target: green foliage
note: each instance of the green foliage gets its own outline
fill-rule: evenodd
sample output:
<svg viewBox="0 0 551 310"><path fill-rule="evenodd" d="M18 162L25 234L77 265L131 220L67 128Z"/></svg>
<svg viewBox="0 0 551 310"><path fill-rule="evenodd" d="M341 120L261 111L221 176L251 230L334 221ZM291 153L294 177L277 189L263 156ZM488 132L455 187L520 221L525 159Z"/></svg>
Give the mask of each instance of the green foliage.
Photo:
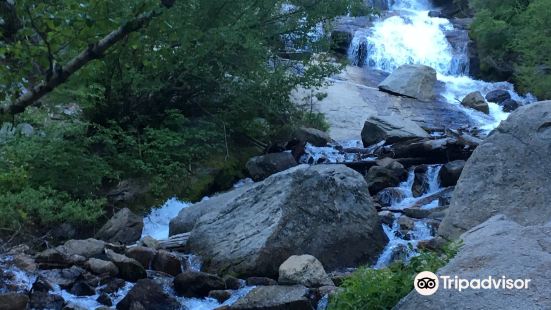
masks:
<svg viewBox="0 0 551 310"><path fill-rule="evenodd" d="M481 71L488 77L499 79L513 79L523 90L532 92L541 99L551 98L551 60L549 56L551 52L551 44L548 39L551 34L551 23L548 17L551 7L551 0L509 0L503 1L471 0L470 3L476 12L475 21L471 30L471 36L476 40L481 60Z"/></svg>
<svg viewBox="0 0 551 310"><path fill-rule="evenodd" d="M419 255L411 259L409 263L405 264L401 262L394 263L387 268L381 269L373 269L365 267L361 268L354 272L350 278L346 279L342 286L342 290L330 300L329 309L391 309L404 297L412 290L415 276L422 271L428 271L435 272L440 268L446 265L449 260L455 256L461 244L453 243L446 245L441 253L429 252L423 252Z"/></svg>

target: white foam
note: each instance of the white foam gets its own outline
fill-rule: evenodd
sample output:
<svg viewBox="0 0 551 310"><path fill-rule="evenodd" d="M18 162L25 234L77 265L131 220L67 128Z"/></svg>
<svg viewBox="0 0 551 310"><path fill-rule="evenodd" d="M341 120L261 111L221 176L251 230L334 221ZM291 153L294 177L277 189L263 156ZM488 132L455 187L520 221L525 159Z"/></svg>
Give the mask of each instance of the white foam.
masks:
<svg viewBox="0 0 551 310"><path fill-rule="evenodd" d="M144 218L144 228L142 234L142 238L146 236L150 236L158 240L167 239L169 234L169 224L170 220L176 217L181 210L192 204L180 201L175 198L171 198L161 207L156 209L152 209L151 213Z"/></svg>

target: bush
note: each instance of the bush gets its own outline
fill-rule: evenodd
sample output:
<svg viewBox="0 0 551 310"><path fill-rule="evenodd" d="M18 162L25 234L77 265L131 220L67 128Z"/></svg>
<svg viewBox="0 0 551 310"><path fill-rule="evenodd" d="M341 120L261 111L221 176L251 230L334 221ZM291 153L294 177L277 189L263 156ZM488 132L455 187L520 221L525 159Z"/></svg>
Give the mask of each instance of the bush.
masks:
<svg viewBox="0 0 551 310"><path fill-rule="evenodd" d="M431 252L423 252L419 255L411 259L410 263L397 262L384 269L374 269L363 267L354 272L351 277L345 280L342 286L343 290L330 299L329 309L391 309L404 297L413 289L414 278L419 272L426 271L436 272L440 268L446 265L449 260L454 257L459 249L460 245L455 242L446 246L441 253Z"/></svg>

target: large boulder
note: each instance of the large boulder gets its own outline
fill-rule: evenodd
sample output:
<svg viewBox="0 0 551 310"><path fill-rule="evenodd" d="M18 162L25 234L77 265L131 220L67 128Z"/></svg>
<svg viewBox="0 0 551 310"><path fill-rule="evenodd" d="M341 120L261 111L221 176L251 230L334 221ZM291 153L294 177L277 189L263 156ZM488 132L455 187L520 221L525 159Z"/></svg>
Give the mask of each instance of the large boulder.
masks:
<svg viewBox="0 0 551 310"><path fill-rule="evenodd" d="M433 68L423 65L403 65L398 68L380 84L378 86L380 90L391 93L413 98L423 101L429 101L435 99L435 87L437 80L437 76L436 72Z"/></svg>
<svg viewBox="0 0 551 310"><path fill-rule="evenodd" d="M386 168L378 166L372 166L369 170L365 177L367 183L368 189L371 195L375 195L381 191L386 188L394 187L399 186L400 180L391 169Z"/></svg>
<svg viewBox="0 0 551 310"><path fill-rule="evenodd" d="M169 228L169 236L189 232L192 230L199 218L208 213L212 212L216 212L225 208L228 204L253 186L253 184L246 184L246 185L225 193L219 194L185 208L183 208L175 218L170 221Z"/></svg>
<svg viewBox="0 0 551 310"><path fill-rule="evenodd" d="M462 105L468 108L470 108L481 112L487 114L489 114L489 106L488 104L482 95L478 90L467 95L461 102Z"/></svg>
<svg viewBox="0 0 551 310"><path fill-rule="evenodd" d="M544 101L521 107L510 115L474 152L466 164L456 187L449 210L440 227L439 234L448 239L455 239L464 232L499 213L503 214L522 225L548 223L551 219L551 187L549 187L549 177L551 173L551 161L549 157L551 150L551 101Z"/></svg>
<svg viewBox="0 0 551 310"><path fill-rule="evenodd" d="M295 255L288 258L279 268L279 277L278 282L281 284L301 284L308 287L335 286L325 271L322 264L314 257L310 255Z"/></svg>
<svg viewBox="0 0 551 310"><path fill-rule="evenodd" d="M420 138L428 138L429 136L427 132L414 122L403 118L398 115L380 116L372 115L365 121L363 129L361 133L362 141L365 147L368 147L385 140L387 145L388 144Z"/></svg>
<svg viewBox="0 0 551 310"><path fill-rule="evenodd" d="M346 267L373 262L384 247L388 240L383 231L362 175L343 165L320 165L314 166L302 165L270 177L227 203L227 207L217 212L208 213L199 219L191 233L188 245L190 251L202 256L205 270L214 273L228 273L240 276L260 276L277 277L279 267L289 256L308 253L318 258L326 268Z"/></svg>
<svg viewBox="0 0 551 310"><path fill-rule="evenodd" d="M246 163L246 167L252 179L256 181L260 181L268 177L273 174L286 170L293 167L297 165L296 160L290 152L283 152L279 153L272 153L260 156L253 157Z"/></svg>
<svg viewBox="0 0 551 310"><path fill-rule="evenodd" d="M444 267L436 273L440 276L458 276L462 279L486 279L490 276L496 281L505 276L509 279L530 279L527 289L465 289L461 291L443 289L443 284L441 279L438 291L433 296L423 296L413 291L394 308L398 310L417 309L551 309L551 288L548 283L551 276L551 243L549 237L551 233L551 224L524 227L512 221L501 215L498 215L465 233L461 238L464 243L458 254Z"/></svg>
<svg viewBox="0 0 551 310"><path fill-rule="evenodd" d="M181 309L181 306L177 300L167 294L158 283L150 279L142 279L137 282L123 299L116 305L116 309L121 310L141 309L154 310L160 310Z"/></svg>
<svg viewBox="0 0 551 310"><path fill-rule="evenodd" d="M131 212L128 208L124 208L116 213L97 233L96 238L110 242L115 243L130 244L140 239L144 225L143 218Z"/></svg>
<svg viewBox="0 0 551 310"><path fill-rule="evenodd" d="M250 309L259 309L274 310L278 309L299 310L303 310L314 309L312 302L307 298L310 292L308 288L300 285L294 286L260 286L255 288L245 296L235 302L229 309L233 310Z"/></svg>
<svg viewBox="0 0 551 310"><path fill-rule="evenodd" d="M90 258L85 264L86 268L87 268L91 271L96 274L101 274L99 275L106 274L111 276L115 276L118 275L119 271L117 266L112 262L94 258Z"/></svg>

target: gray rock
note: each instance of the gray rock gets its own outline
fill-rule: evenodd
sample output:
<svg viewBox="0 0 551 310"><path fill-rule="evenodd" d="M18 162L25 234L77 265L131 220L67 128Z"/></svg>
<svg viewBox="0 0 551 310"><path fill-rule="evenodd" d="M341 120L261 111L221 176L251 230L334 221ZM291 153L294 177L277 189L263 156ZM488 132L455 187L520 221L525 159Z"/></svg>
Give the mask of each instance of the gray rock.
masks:
<svg viewBox="0 0 551 310"><path fill-rule="evenodd" d="M500 104L502 107L504 112L508 112L509 113L514 111L520 107L520 104L516 101L512 99L507 99Z"/></svg>
<svg viewBox="0 0 551 310"><path fill-rule="evenodd" d="M20 293L7 293L5 294L0 294L0 309L3 310L23 310L27 309L27 306L29 302L29 298L27 295Z"/></svg>
<svg viewBox="0 0 551 310"><path fill-rule="evenodd" d="M97 233L96 238L114 243L130 244L140 239L144 225L143 222L143 218L131 212L128 208L124 208L116 213Z"/></svg>
<svg viewBox="0 0 551 310"><path fill-rule="evenodd" d="M306 287L299 285L294 286L262 286L254 288L251 292L231 305L229 309L233 310L250 309L276 310L277 309L302 310L314 309L309 299L307 298L309 291Z"/></svg>
<svg viewBox="0 0 551 310"><path fill-rule="evenodd" d="M213 290L209 292L208 297L216 300L220 303L223 303L230 298L233 293L233 291L231 290Z"/></svg>
<svg viewBox="0 0 551 310"><path fill-rule="evenodd" d="M401 181L392 170L383 167L377 166L372 166L365 177L369 191L371 195L375 195L384 189L398 186Z"/></svg>
<svg viewBox="0 0 551 310"><path fill-rule="evenodd" d="M390 226L392 226L393 223L395 218L394 219L394 214L390 211L382 211L378 213L381 223Z"/></svg>
<svg viewBox="0 0 551 310"><path fill-rule="evenodd" d="M521 107L510 115L475 151L466 164L455 190L448 213L440 226L439 234L448 239L456 239L464 232L497 214L503 214L522 225L533 225L546 223L551 220L551 208L548 204L551 200L551 189L548 184L551 173L551 162L548 157L551 152L551 101L544 101Z"/></svg>
<svg viewBox="0 0 551 310"><path fill-rule="evenodd" d="M128 281L133 282L146 278L147 274L144 267L140 263L134 259L130 258L107 249L105 252L108 258L118 267L121 278Z"/></svg>
<svg viewBox="0 0 551 310"><path fill-rule="evenodd" d="M156 310L171 310L181 309L181 306L177 300L166 293L160 285L153 280L149 279L140 279L133 287L123 299L116 305L116 309L121 310L135 310L139 309Z"/></svg>
<svg viewBox="0 0 551 310"><path fill-rule="evenodd" d="M279 268L279 275L278 282L281 284L300 284L309 287L334 286L334 285L319 260L310 255L295 255L288 258Z"/></svg>
<svg viewBox="0 0 551 310"><path fill-rule="evenodd" d="M479 91L478 91L468 94L461 102L461 104L466 107L482 112L486 114L489 114L489 106L488 104L482 95Z"/></svg>
<svg viewBox="0 0 551 310"><path fill-rule="evenodd" d="M486 96L486 100L489 102L500 104L509 99L511 99L511 97L510 93L506 90L496 90L489 92Z"/></svg>
<svg viewBox="0 0 551 310"><path fill-rule="evenodd" d="M361 174L343 165L322 165L312 166L302 165L274 175L228 202L227 207L220 211L207 214L200 218L191 233L188 245L190 251L203 257L205 271L210 272L249 276L250 275L276 277L280 266L289 256L306 253L319 257L326 268L336 268L373 262L388 241L382 229L377 214L367 190L367 185Z"/></svg>
<svg viewBox="0 0 551 310"><path fill-rule="evenodd" d="M429 136L427 132L414 122L403 118L398 115L391 115L389 116L371 116L365 121L363 129L361 133L362 141L365 147L373 145L385 140L388 145L397 142L420 138L426 138Z"/></svg>
<svg viewBox="0 0 551 310"><path fill-rule="evenodd" d="M424 101L429 101L435 99L435 87L437 79L436 71L430 67L422 65L402 65L397 69L379 85L379 89L383 91L408 97Z"/></svg>
<svg viewBox="0 0 551 310"><path fill-rule="evenodd" d="M69 256L74 255L79 255L87 258L94 257L102 254L104 250L105 246L105 242L95 239L90 238L83 240L69 240L59 249Z"/></svg>
<svg viewBox="0 0 551 310"><path fill-rule="evenodd" d="M430 187L428 176L427 174L428 170L428 166L426 165L420 165L415 168L414 173L414 181L412 187L412 193L414 197L420 197L427 193Z"/></svg>
<svg viewBox="0 0 551 310"><path fill-rule="evenodd" d="M119 271L116 265L112 262L94 258L90 258L86 263L86 268L87 268L91 271L96 274L107 274L111 276L116 276L119 272Z"/></svg>
<svg viewBox="0 0 551 310"><path fill-rule="evenodd" d="M498 280L505 276L510 279L530 279L528 289L515 290L489 289L479 290L467 289L460 292L442 289L442 280L439 289L434 295L425 297L413 291L394 308L399 310L416 309L551 309L551 288L548 283L551 276L551 243L549 239L551 232L551 224L524 227L512 221L501 215L497 215L462 235L464 244L457 255L444 267L436 273L440 276L444 275L453 277L457 275L464 279L484 279L490 276Z"/></svg>
<svg viewBox="0 0 551 310"><path fill-rule="evenodd" d="M253 186L253 184L247 184L226 193L219 194L208 199L184 208L179 212L178 216L171 220L169 226L169 235L172 236L178 234L189 232L192 230L199 218L208 213L212 212L216 212L226 208L228 204Z"/></svg>
<svg viewBox="0 0 551 310"><path fill-rule="evenodd" d="M153 261L151 266L153 270L163 272L170 275L175 276L182 272L182 267L180 259L173 254L165 250L159 250Z"/></svg>
<svg viewBox="0 0 551 310"><path fill-rule="evenodd" d="M295 138L302 142L306 142L318 147L322 147L327 145L332 140L328 133L317 129L311 128L307 128L303 127L298 129L295 133Z"/></svg>
<svg viewBox="0 0 551 310"><path fill-rule="evenodd" d="M247 162L246 167L252 179L256 181L260 181L268 177L273 174L286 170L293 167L297 165L296 161L292 154L288 152L283 152L281 153L272 153L260 156L253 157Z"/></svg>
<svg viewBox="0 0 551 310"><path fill-rule="evenodd" d="M466 162L462 160L458 160L445 164L441 169L438 176L440 184L443 187L455 186L460 177Z"/></svg>
<svg viewBox="0 0 551 310"><path fill-rule="evenodd" d="M159 241L155 239L150 236L146 236L140 240L139 245L142 246L154 249L158 249L160 246Z"/></svg>
<svg viewBox="0 0 551 310"><path fill-rule="evenodd" d="M157 250L150 248L139 246L135 247L132 247L127 249L125 253L126 256L130 258L134 259L140 263L144 268L150 268L151 264L152 264L153 260L157 253Z"/></svg>
<svg viewBox="0 0 551 310"><path fill-rule="evenodd" d="M225 282L219 277L215 275L202 272L187 271L180 274L175 277L173 282L174 288L176 292L179 296L192 297L207 297L210 291L215 290L221 290L225 289Z"/></svg>

